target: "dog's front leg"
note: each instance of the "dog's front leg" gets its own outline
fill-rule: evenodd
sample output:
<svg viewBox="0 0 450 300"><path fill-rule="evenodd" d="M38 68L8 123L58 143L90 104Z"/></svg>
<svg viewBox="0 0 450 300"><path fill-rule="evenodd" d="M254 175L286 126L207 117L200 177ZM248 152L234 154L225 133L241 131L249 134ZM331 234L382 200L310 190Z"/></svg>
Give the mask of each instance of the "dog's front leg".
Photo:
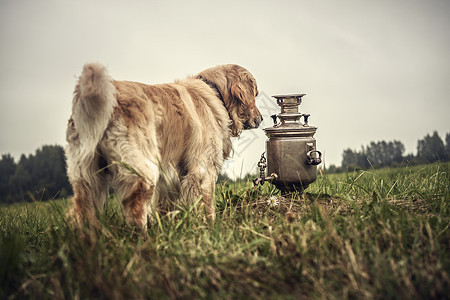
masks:
<svg viewBox="0 0 450 300"><path fill-rule="evenodd" d="M205 206L207 215L210 220L214 221L216 216L215 207L214 188L215 190L215 173L210 171L209 173L205 168L201 167L196 170L196 172L188 173L185 177L182 183L183 193L183 198L187 199L188 203L192 203L201 196L203 202Z"/></svg>

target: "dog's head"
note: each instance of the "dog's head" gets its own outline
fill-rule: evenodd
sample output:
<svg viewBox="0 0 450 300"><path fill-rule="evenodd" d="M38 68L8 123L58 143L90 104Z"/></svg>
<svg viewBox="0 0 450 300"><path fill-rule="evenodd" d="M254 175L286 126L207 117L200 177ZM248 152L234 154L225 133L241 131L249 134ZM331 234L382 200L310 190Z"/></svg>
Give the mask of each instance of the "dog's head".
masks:
<svg viewBox="0 0 450 300"><path fill-rule="evenodd" d="M231 65L223 65L207 69L195 76L195 78L201 79L211 86L217 89L222 99L232 121L231 130L233 136L239 136L240 132L246 129L257 128L262 121L262 116L255 104L255 98L258 94L256 81L249 71L244 68L237 65L229 64Z"/></svg>

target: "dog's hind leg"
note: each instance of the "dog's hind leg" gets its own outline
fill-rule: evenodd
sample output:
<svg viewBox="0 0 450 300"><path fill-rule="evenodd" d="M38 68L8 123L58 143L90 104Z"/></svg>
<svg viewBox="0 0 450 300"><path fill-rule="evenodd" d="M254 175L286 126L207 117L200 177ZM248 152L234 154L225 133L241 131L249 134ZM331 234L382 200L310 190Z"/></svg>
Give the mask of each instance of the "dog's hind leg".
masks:
<svg viewBox="0 0 450 300"><path fill-rule="evenodd" d="M126 160L119 162L114 166L113 175L113 187L117 196L121 202L128 223L144 228L147 224L148 219L154 211L156 205L154 196L156 183L159 177L159 169L157 165L144 157L139 153L132 153L128 152Z"/></svg>
<svg viewBox="0 0 450 300"><path fill-rule="evenodd" d="M85 224L92 224L96 222L96 213L102 210L108 195L107 185L104 174L100 169L100 157L98 154L90 155L79 159L69 156L77 153L71 152L70 146L67 151L69 154L67 163L68 165L68 176L73 188L74 195L72 208L68 211L68 217L73 218L78 225Z"/></svg>

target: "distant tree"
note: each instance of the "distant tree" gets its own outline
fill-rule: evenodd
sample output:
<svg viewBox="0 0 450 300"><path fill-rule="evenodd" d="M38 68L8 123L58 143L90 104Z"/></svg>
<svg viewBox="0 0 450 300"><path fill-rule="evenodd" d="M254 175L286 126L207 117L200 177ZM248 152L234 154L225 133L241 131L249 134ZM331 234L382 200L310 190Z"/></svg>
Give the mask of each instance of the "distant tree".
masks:
<svg viewBox="0 0 450 300"><path fill-rule="evenodd" d="M372 141L369 146L365 148L365 152L364 153L367 159L374 168L385 166L390 166L396 163L398 164L402 162L405 149L404 145L399 141L394 140L389 142L381 141L376 143Z"/></svg>
<svg viewBox="0 0 450 300"><path fill-rule="evenodd" d="M435 130L432 135L427 134L423 139L418 141L417 150L417 157L420 162L425 163L429 163L446 160L446 152L444 144L442 140L438 134Z"/></svg>
<svg viewBox="0 0 450 300"><path fill-rule="evenodd" d="M13 159L9 156L2 156L0 163L0 202L30 201L34 199L41 200L46 200L58 197L67 197L71 192L71 188L66 175L66 167L64 149L60 146L44 146L36 151L35 155L26 156L22 155L17 165L14 165Z"/></svg>
<svg viewBox="0 0 450 300"><path fill-rule="evenodd" d="M342 164L341 162L342 167L355 166L356 166L356 154L352 149L348 148L343 151L342 158Z"/></svg>
<svg viewBox="0 0 450 300"><path fill-rule="evenodd" d="M449 161L450 161L450 132L446 134L445 143L446 141L446 160Z"/></svg>
<svg viewBox="0 0 450 300"><path fill-rule="evenodd" d="M344 150L343 154L342 167L343 169L347 168L351 169L360 168L364 169L384 167L387 166L400 165L403 160L403 155L405 148L403 144L399 141L394 140L389 142L384 141L372 142L366 147L362 146L361 151L354 151L350 149Z"/></svg>
<svg viewBox="0 0 450 300"><path fill-rule="evenodd" d="M343 151L342 166L344 168L348 168L352 170L358 168L366 168L368 167L368 163L366 157L363 152L365 151L358 152L350 149L347 149Z"/></svg>
<svg viewBox="0 0 450 300"><path fill-rule="evenodd" d="M418 164L417 159L417 158L414 154L410 153L406 155L405 155L403 159L406 163L410 165L414 165Z"/></svg>
<svg viewBox="0 0 450 300"><path fill-rule="evenodd" d="M31 200L27 194L32 188L32 179L31 175L32 169L31 164L34 156L30 155L28 159L25 155L21 155L21 157L17 166L14 174L11 178L11 189L14 196L14 201L27 201Z"/></svg>
<svg viewBox="0 0 450 300"><path fill-rule="evenodd" d="M11 179L14 174L16 170L16 165L13 157L9 154L5 154L7 155L2 155L0 162L0 203L4 203L12 201L12 197L13 192L11 188Z"/></svg>
<svg viewBox="0 0 450 300"><path fill-rule="evenodd" d="M330 174L338 173L342 171L341 168L340 168L333 164L331 164L326 170L327 173Z"/></svg>
<svg viewBox="0 0 450 300"><path fill-rule="evenodd" d="M392 165L393 163L397 163L399 164L403 162L404 158L405 147L403 143L399 141L393 140L395 141L388 143L390 144L392 148L388 149L388 154L391 154L387 157L389 157L388 161L390 162L389 165Z"/></svg>
<svg viewBox="0 0 450 300"><path fill-rule="evenodd" d="M405 147L403 143L396 140L388 142L384 141L372 142L366 147L362 146L361 151L356 151L349 149L344 150L342 156L342 164L340 168L333 167L337 172L348 169L353 170L357 168L365 169L372 168L376 168L390 166L396 167L401 165L405 162L411 165L430 163L437 161L450 161L450 133L446 133L445 144L435 130L432 135L427 134L424 138L418 141L417 148L417 155L412 154L404 155ZM332 170L330 165L328 171Z"/></svg>
<svg viewBox="0 0 450 300"><path fill-rule="evenodd" d="M59 193L64 189L66 195L62 195L63 196L67 196L67 192L70 188L66 174L65 168L66 169L64 153L64 149L60 146L49 146L47 145L37 150L34 158L32 172L31 174L34 185L33 190L38 196L48 198L53 198L60 195Z"/></svg>

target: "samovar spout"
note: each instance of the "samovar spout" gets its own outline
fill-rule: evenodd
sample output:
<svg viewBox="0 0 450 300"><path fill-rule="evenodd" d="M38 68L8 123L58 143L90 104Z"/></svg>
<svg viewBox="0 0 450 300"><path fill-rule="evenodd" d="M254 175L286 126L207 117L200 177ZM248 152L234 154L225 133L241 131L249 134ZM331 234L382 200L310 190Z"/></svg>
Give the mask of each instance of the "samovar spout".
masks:
<svg viewBox="0 0 450 300"><path fill-rule="evenodd" d="M276 173L272 173L270 176L266 176L266 172L265 170L267 166L265 155L264 157L265 152L263 152L261 156L260 160L257 165L259 169L259 177L254 178L253 181L254 185L256 186L259 184L264 184L265 181L269 181L270 182L273 180L278 178L278 176Z"/></svg>

